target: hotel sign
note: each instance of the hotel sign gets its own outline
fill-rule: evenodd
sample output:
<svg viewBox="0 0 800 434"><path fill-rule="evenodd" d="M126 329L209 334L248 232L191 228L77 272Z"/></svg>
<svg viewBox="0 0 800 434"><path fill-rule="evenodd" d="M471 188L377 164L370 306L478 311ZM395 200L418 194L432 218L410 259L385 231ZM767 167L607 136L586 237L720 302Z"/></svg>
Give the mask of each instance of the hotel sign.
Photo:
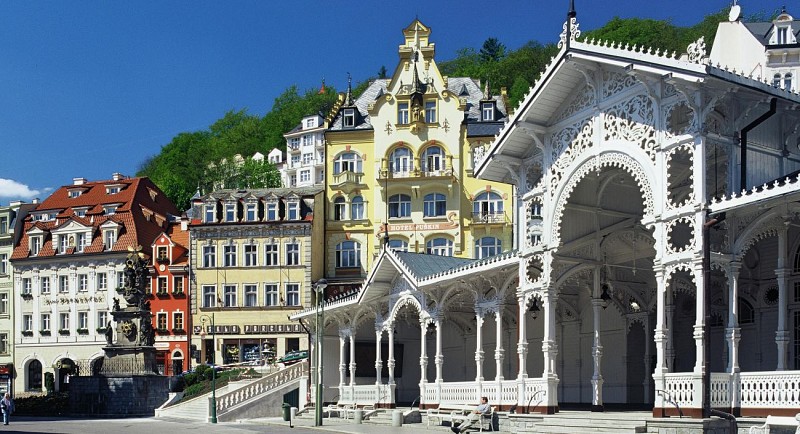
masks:
<svg viewBox="0 0 800 434"><path fill-rule="evenodd" d="M296 324L280 324L258 325L245 325L245 334L271 334L294 333L300 333L305 332L300 324L294 323Z"/></svg>

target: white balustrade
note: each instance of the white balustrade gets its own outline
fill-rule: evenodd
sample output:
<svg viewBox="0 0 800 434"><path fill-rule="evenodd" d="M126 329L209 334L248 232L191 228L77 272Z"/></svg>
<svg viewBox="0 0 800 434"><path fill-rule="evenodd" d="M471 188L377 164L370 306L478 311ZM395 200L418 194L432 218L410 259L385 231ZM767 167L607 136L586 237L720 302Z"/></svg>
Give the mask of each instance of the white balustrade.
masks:
<svg viewBox="0 0 800 434"><path fill-rule="evenodd" d="M394 385L382 384L379 385L373 384L367 385L353 385L355 386L346 385L340 388L339 399L338 404L344 404L367 405L375 405L394 404Z"/></svg>
<svg viewBox="0 0 800 434"><path fill-rule="evenodd" d="M234 407L254 397L271 391L303 377L308 376L308 362L305 361L277 371L236 390L220 395L216 397L217 416L225 413Z"/></svg>
<svg viewBox="0 0 800 434"><path fill-rule="evenodd" d="M725 407L730 407L731 403L731 375L726 373L711 373L711 406L716 408Z"/></svg>
<svg viewBox="0 0 800 434"><path fill-rule="evenodd" d="M669 373L665 375L665 390L668 394L669 399L673 400L682 408L689 408L694 407L695 401L695 394L701 392L695 389L695 376L685 373Z"/></svg>
<svg viewBox="0 0 800 434"><path fill-rule="evenodd" d="M767 372L740 372L741 392L741 408L795 408L800 407L800 371L771 371Z"/></svg>

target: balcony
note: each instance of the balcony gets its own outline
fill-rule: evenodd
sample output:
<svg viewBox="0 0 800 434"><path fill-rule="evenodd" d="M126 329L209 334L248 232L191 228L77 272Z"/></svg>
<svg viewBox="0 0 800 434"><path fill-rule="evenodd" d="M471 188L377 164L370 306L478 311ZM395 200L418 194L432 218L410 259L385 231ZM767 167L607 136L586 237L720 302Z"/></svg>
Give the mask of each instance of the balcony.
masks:
<svg viewBox="0 0 800 434"><path fill-rule="evenodd" d="M392 170L392 163L384 157L378 179L383 180L404 180L410 178L430 178L451 181L456 178L456 173L454 169L451 156L434 163L420 165L417 159L414 166L402 171L396 171Z"/></svg>
<svg viewBox="0 0 800 434"><path fill-rule="evenodd" d="M472 214L472 224L505 224L509 223L509 220L504 212L485 213L481 212L475 213L474 211Z"/></svg>
<svg viewBox="0 0 800 434"><path fill-rule="evenodd" d="M363 182L364 173L359 173L348 171L344 171L333 175L331 185L330 183L331 188L335 189L348 190L367 187Z"/></svg>

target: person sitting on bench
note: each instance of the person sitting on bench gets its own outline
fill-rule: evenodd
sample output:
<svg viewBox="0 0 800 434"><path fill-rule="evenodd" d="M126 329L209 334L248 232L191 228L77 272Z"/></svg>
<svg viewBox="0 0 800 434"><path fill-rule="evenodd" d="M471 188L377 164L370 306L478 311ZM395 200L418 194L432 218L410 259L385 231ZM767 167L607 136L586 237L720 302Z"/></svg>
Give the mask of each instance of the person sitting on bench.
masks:
<svg viewBox="0 0 800 434"><path fill-rule="evenodd" d="M451 427L451 430L455 433L462 433L466 431L471 425L478 421L482 417L491 414L491 407L488 403L488 398L484 396L485 397L481 397L481 401L475 410L471 412L463 422L457 427Z"/></svg>

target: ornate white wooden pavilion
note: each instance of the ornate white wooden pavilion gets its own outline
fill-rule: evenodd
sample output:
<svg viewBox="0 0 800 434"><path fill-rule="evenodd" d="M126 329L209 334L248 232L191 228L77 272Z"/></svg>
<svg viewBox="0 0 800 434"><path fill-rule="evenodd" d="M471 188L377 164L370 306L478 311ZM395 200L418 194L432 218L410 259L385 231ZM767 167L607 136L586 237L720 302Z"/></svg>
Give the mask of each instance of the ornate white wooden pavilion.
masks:
<svg viewBox="0 0 800 434"><path fill-rule="evenodd" d="M517 187L516 252L478 261L383 251L358 294L325 304L325 384L337 384L329 372L338 364L338 384L326 392L325 401L386 406L419 401L421 408L451 403L473 403L484 394L499 409L553 413L563 404L581 404L599 411L611 405L652 407L654 416L702 414L704 373L711 381L710 406L741 416L793 415L800 410L800 197L797 172L800 168L800 96L752 77L709 64L702 41L691 46L687 57L605 42L581 41L574 13L562 36L559 52L490 147L473 149L475 174L483 178L514 183ZM293 316L313 326L316 308Z"/></svg>

